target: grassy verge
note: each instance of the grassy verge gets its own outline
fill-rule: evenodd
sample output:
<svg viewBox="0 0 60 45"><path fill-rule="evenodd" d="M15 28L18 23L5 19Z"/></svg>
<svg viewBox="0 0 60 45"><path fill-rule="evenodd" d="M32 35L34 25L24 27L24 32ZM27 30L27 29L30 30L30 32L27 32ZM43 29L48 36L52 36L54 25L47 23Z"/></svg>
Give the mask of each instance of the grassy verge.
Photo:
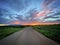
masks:
<svg viewBox="0 0 60 45"><path fill-rule="evenodd" d="M9 35L13 33L22 29L24 27L20 26L0 26L0 40Z"/></svg>
<svg viewBox="0 0 60 45"><path fill-rule="evenodd" d="M32 28L37 29L35 30L41 33L47 37L52 39L58 42L59 44L60 40L60 24L58 25L53 25L41 26L35 26Z"/></svg>

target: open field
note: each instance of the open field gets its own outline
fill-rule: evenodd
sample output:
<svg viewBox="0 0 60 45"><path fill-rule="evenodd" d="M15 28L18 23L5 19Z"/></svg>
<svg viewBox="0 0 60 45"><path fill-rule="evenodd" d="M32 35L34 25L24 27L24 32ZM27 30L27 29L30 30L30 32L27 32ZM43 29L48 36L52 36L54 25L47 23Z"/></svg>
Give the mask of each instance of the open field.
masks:
<svg viewBox="0 0 60 45"><path fill-rule="evenodd" d="M41 33L47 37L52 39L58 42L60 42L60 24L56 25L52 25L40 26L33 26L34 29L37 29L35 30Z"/></svg>
<svg viewBox="0 0 60 45"><path fill-rule="evenodd" d="M22 29L24 27L22 26L0 26L0 39L2 39L7 36L13 33Z"/></svg>
<svg viewBox="0 0 60 45"><path fill-rule="evenodd" d="M24 28L21 30L9 36L8 36L5 38L1 40L0 41L0 45L58 45L60 44L50 39L38 32L34 29L31 27L27 27L25 28Z"/></svg>
<svg viewBox="0 0 60 45"><path fill-rule="evenodd" d="M24 28L24 31L25 31L25 28L24 27L31 27L31 28L26 28L27 31L27 34L26 35L28 35L29 33L28 33L29 31L28 30L32 30L32 29L35 29L37 31L43 34L44 35L49 38L54 40L58 42L60 42L60 24L59 25L39 25L39 26L0 26L0 40L14 33L14 32L18 31L18 32ZM32 33L31 35L33 35ZM21 33L24 34L24 33ZM32 28L33 27L33 28ZM32 28L32 29L31 29ZM32 32L33 32L33 31Z"/></svg>

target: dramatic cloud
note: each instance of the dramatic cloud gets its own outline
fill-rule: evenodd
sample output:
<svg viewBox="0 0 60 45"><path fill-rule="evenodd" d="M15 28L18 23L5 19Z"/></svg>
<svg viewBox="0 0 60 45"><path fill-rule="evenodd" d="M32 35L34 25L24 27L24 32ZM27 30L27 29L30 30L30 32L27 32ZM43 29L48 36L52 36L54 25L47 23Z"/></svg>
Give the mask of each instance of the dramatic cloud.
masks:
<svg viewBox="0 0 60 45"><path fill-rule="evenodd" d="M60 1L58 0L0 0L0 24L21 24L19 25L23 24L21 25L25 24L23 25L31 24L29 25L34 24L32 25L38 24L38 25L43 23L47 24L51 24L50 23L53 24L55 21L55 23L59 23L60 21ZM52 22L53 23L51 23L51 22Z"/></svg>

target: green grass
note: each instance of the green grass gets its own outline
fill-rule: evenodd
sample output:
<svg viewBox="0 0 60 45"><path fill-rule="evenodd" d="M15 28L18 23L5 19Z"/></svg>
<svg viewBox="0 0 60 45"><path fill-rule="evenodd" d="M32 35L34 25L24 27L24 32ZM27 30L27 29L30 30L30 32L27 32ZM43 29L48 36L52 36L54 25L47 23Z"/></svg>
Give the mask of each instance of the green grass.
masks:
<svg viewBox="0 0 60 45"><path fill-rule="evenodd" d="M0 40L13 33L22 29L24 27L22 26L0 26Z"/></svg>
<svg viewBox="0 0 60 45"><path fill-rule="evenodd" d="M35 30L41 33L47 37L52 39L58 42L60 42L60 24L56 25L52 25L42 26L35 26L32 28L37 29Z"/></svg>

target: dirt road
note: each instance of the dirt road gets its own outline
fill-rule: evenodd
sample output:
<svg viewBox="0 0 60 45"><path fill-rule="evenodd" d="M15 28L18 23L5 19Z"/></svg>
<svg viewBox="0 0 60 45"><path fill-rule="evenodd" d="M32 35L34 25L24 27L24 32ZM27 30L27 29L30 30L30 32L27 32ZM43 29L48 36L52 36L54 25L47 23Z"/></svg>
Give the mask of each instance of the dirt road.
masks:
<svg viewBox="0 0 60 45"><path fill-rule="evenodd" d="M55 42L50 39L49 39L43 35L34 30L32 27L27 27L23 29L22 30L15 33L1 40L0 41L0 45L59 45L59 44Z"/></svg>

